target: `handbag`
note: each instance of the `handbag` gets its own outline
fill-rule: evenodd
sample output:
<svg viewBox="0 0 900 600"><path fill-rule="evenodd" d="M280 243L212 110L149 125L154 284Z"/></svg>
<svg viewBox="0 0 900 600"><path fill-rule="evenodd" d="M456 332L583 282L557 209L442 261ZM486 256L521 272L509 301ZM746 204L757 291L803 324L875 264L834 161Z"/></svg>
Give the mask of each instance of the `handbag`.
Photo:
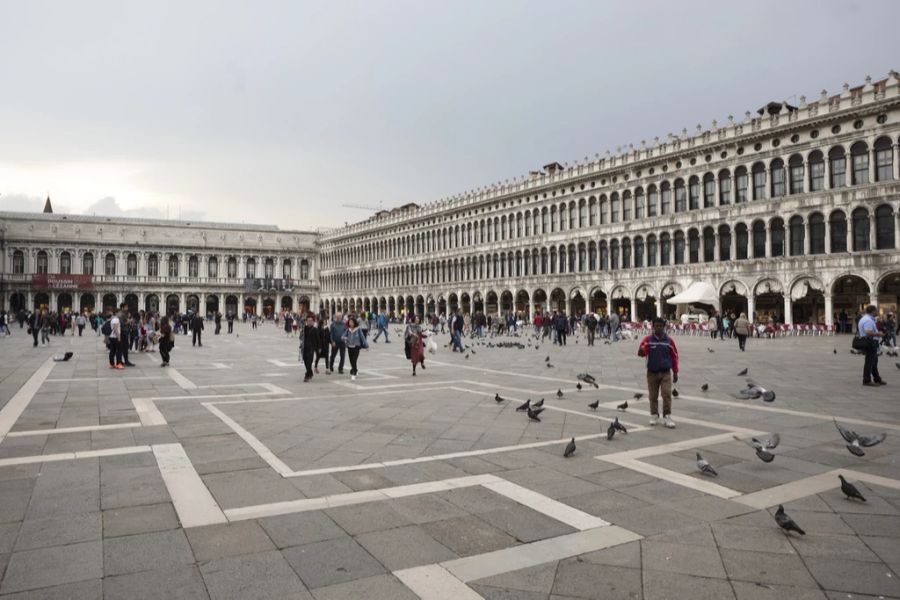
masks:
<svg viewBox="0 0 900 600"><path fill-rule="evenodd" d="M871 342L869 338L859 337L857 334L853 339L851 344L853 349L859 351L863 351L868 350L871 346Z"/></svg>

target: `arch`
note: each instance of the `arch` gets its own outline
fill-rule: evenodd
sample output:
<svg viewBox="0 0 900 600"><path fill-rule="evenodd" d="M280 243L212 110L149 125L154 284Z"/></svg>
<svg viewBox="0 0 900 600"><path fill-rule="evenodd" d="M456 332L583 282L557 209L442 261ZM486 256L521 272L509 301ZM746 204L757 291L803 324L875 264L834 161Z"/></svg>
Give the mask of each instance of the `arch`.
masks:
<svg viewBox="0 0 900 600"><path fill-rule="evenodd" d="M879 278L875 285L877 292L879 305L900 306L900 271L887 272Z"/></svg>
<svg viewBox="0 0 900 600"><path fill-rule="evenodd" d="M139 311L139 305L138 296L133 293L129 293L124 298L124 302L127 306L128 312L133 316L137 315Z"/></svg>
<svg viewBox="0 0 900 600"><path fill-rule="evenodd" d="M870 302L870 287L866 280L859 276L851 273L847 273L836 278L831 285L833 309L839 316L838 320L841 324L844 331L848 333L855 329L856 315L860 315Z"/></svg>
<svg viewBox="0 0 900 600"><path fill-rule="evenodd" d="M293 312L293 306L294 302L292 297L286 295L281 298L280 305L282 311Z"/></svg>
<svg viewBox="0 0 900 600"><path fill-rule="evenodd" d="M501 314L509 314L513 309L513 293L509 290L504 290L500 295L500 299L499 301Z"/></svg>
<svg viewBox="0 0 900 600"><path fill-rule="evenodd" d="M591 311L600 314L604 314L608 311L607 294L599 287L595 287L589 291L589 305Z"/></svg>
<svg viewBox="0 0 900 600"><path fill-rule="evenodd" d="M425 298L421 295L417 295L414 299L414 306L415 314L419 316L424 319L425 315Z"/></svg>
<svg viewBox="0 0 900 600"><path fill-rule="evenodd" d="M529 304L530 297L527 291L528 290L520 289L515 293L514 309L517 315L524 315L527 319L531 317L530 313Z"/></svg>
<svg viewBox="0 0 900 600"><path fill-rule="evenodd" d="M532 299L535 309L535 314L542 313L548 310L548 296L545 290L541 288L533 290Z"/></svg>
<svg viewBox="0 0 900 600"><path fill-rule="evenodd" d="M10 296L9 300L10 312L10 320L13 313L17 313L21 310L25 310L27 308L26 305L27 300L24 294L20 292L13 292ZM90 306L93 307L93 302Z"/></svg>
<svg viewBox="0 0 900 600"><path fill-rule="evenodd" d="M117 298L116 294L108 293L103 296L102 303L102 309L104 313L110 313L115 311L118 309L118 305Z"/></svg>
<svg viewBox="0 0 900 600"><path fill-rule="evenodd" d="M158 295L154 294L150 294L145 297L145 303L144 308L147 313L158 313L160 308L160 300Z"/></svg>
<svg viewBox="0 0 900 600"><path fill-rule="evenodd" d="M199 297L195 294L191 294L186 297L186 307L188 311L195 313L199 312Z"/></svg>
<svg viewBox="0 0 900 600"><path fill-rule="evenodd" d="M778 315L783 313L785 305L784 300L784 287L781 282L774 278L766 277L756 283L754 287L755 307L755 316L748 314L748 319L763 322L770 320L777 322L779 321Z"/></svg>
<svg viewBox="0 0 900 600"><path fill-rule="evenodd" d="M95 298L94 294L90 293L85 293L81 295L80 302L80 312L85 313L93 313L95 309Z"/></svg>
<svg viewBox="0 0 900 600"><path fill-rule="evenodd" d="M852 224L852 248L854 252L867 251L871 249L870 228L870 222L869 211L865 208L859 207L851 212Z"/></svg>
<svg viewBox="0 0 900 600"><path fill-rule="evenodd" d="M73 306L73 299L71 294L67 292L63 292L57 295L57 311L61 313L71 313Z"/></svg>
<svg viewBox="0 0 900 600"><path fill-rule="evenodd" d="M213 294L211 295L206 295L205 300L206 313L209 314L215 315L220 312L220 301L218 295Z"/></svg>
<svg viewBox="0 0 900 600"><path fill-rule="evenodd" d="M499 306L499 301L497 293L493 291L488 291L485 296L484 308L486 314L497 314Z"/></svg>
<svg viewBox="0 0 900 600"><path fill-rule="evenodd" d="M33 310L37 311L44 310L49 311L50 307L49 305L50 299L48 294L44 292L39 292L34 295L34 303ZM114 305L110 310L110 312L116 309Z"/></svg>
<svg viewBox="0 0 900 600"><path fill-rule="evenodd" d="M263 297L262 308L262 316L267 319L272 318L275 313L275 305L276 307L275 299L269 296ZM275 264L272 264L273 269Z"/></svg>
<svg viewBox="0 0 900 600"><path fill-rule="evenodd" d="M257 306L257 298L250 296L246 296L244 302L243 312L250 314L257 314L258 307Z"/></svg>
<svg viewBox="0 0 900 600"><path fill-rule="evenodd" d="M879 250L894 249L896 244L894 223L895 217L894 212L891 206L887 204L883 204L875 208L875 249Z"/></svg>
<svg viewBox="0 0 900 600"><path fill-rule="evenodd" d="M637 286L632 296L635 300L636 314L632 316L632 321L642 321L655 318L657 314L657 301L655 292L649 284L644 283Z"/></svg>
<svg viewBox="0 0 900 600"><path fill-rule="evenodd" d="M564 312L566 308L567 297L565 291L560 288L554 288L551 292L549 298L549 309L559 312Z"/></svg>

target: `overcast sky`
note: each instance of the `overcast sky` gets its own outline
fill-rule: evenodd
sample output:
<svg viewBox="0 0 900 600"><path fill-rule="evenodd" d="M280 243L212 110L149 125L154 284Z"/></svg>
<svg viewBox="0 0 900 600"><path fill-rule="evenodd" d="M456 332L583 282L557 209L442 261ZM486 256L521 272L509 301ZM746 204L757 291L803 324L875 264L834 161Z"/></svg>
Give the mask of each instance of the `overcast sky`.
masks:
<svg viewBox="0 0 900 600"><path fill-rule="evenodd" d="M529 1L191 2L57 2L0 0L0 210L40 210L49 192L56 211L265 223L306 230L365 219L370 213L343 204L394 206L406 202L423 203L515 176L553 161L568 162L659 136L754 110L770 100L816 98L823 88L836 93L844 82L859 85L867 74L879 79L900 66L899 2L895 0L833 1L533 2Z"/></svg>

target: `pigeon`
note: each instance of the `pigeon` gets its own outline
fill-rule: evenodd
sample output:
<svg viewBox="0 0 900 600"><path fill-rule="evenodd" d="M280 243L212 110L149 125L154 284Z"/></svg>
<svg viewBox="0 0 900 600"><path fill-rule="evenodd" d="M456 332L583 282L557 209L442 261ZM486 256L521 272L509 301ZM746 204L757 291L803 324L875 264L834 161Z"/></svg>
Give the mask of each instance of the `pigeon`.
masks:
<svg viewBox="0 0 900 600"><path fill-rule="evenodd" d="M558 389L558 390L556 394L558 398L562 398L564 395L564 393L560 390L562 389Z"/></svg>
<svg viewBox="0 0 900 600"><path fill-rule="evenodd" d="M900 362L896 362L898 363L895 363L896 368L899 369L900 369Z"/></svg>
<svg viewBox="0 0 900 600"><path fill-rule="evenodd" d="M525 401L527 402L522 404L515 409L518 412L522 412L527 410L530 406L531 402L530 398Z"/></svg>
<svg viewBox="0 0 900 600"><path fill-rule="evenodd" d="M673 397L679 397L679 393L677 389L673 387L672 392Z"/></svg>
<svg viewBox="0 0 900 600"><path fill-rule="evenodd" d="M854 485L846 481L843 475L838 474L841 484L841 490L847 498L848 500L851 499L856 498L866 503L866 500Z"/></svg>
<svg viewBox="0 0 900 600"><path fill-rule="evenodd" d="M833 354L837 355L835 354L837 354L837 350L835 347L833 350Z"/></svg>
<svg viewBox="0 0 900 600"><path fill-rule="evenodd" d="M733 436L735 440L743 442L755 450L758 458L764 462L769 463L773 461L775 456L767 450L777 447L779 439L776 433L771 440L760 441L756 438L752 438L750 441L741 439L737 435ZM770 445L771 444L774 440L774 444Z"/></svg>
<svg viewBox="0 0 900 600"><path fill-rule="evenodd" d="M775 519L780 528L787 533L793 531L795 531L801 535L805 535L805 531L798 526L785 512L783 506L779 504L778 508L775 514Z"/></svg>
<svg viewBox="0 0 900 600"><path fill-rule="evenodd" d="M613 423L611 422L607 430L607 440L612 440L616 432L616 429Z"/></svg>
<svg viewBox="0 0 900 600"><path fill-rule="evenodd" d="M582 389L582 387L581 383L577 383L576 385L576 389L579 391L583 390Z"/></svg>
<svg viewBox="0 0 900 600"><path fill-rule="evenodd" d="M710 463L701 456L698 451L696 454L696 463L701 472L706 475L717 477L718 475L714 468L710 464Z"/></svg>
<svg viewBox="0 0 900 600"><path fill-rule="evenodd" d="M606 345L611 345L611 341L609 340L605 340L604 343Z"/></svg>
<svg viewBox="0 0 900 600"><path fill-rule="evenodd" d="M495 393L495 402L500 403L504 402L507 400L503 398L497 393L496 395Z"/></svg>
<svg viewBox="0 0 900 600"><path fill-rule="evenodd" d="M467 359L469 358L469 354L467 353L464 358Z"/></svg>
<svg viewBox="0 0 900 600"><path fill-rule="evenodd" d="M566 447L564 451L564 457L567 458L574 454L576 449L575 438L573 437Z"/></svg>
<svg viewBox="0 0 900 600"><path fill-rule="evenodd" d="M540 422L541 420L539 417L539 415L544 409L533 410L530 406L527 410L527 415L529 419L533 421Z"/></svg>
<svg viewBox="0 0 900 600"><path fill-rule="evenodd" d="M534 409L535 408L539 408L543 407L544 403L544 398L542 398L542 399L532 405Z"/></svg>
<svg viewBox="0 0 900 600"><path fill-rule="evenodd" d="M550 357L549 355L545 358L545 362L549 362L550 361Z"/></svg>
<svg viewBox="0 0 900 600"><path fill-rule="evenodd" d="M858 434L854 431L845 428L839 424L833 419L834 423L844 440L848 442L846 446L849 451L856 456L861 457L866 455L862 448L874 446L882 442L886 437L885 433L874 435L862 435Z"/></svg>
<svg viewBox="0 0 900 600"><path fill-rule="evenodd" d="M643 396L644 394L639 392L637 393L635 393L633 397L634 400L640 400Z"/></svg>
<svg viewBox="0 0 900 600"><path fill-rule="evenodd" d="M599 405L600 400L598 399L593 402L589 403L588 407L595 411L596 411Z"/></svg>
<svg viewBox="0 0 900 600"><path fill-rule="evenodd" d="M71 352L65 352L65 354L63 355L57 355L53 357L53 361L58 362L65 362L71 359L74 354L74 353L70 351Z"/></svg>
<svg viewBox="0 0 900 600"><path fill-rule="evenodd" d="M710 353L714 353L715 352L713 348L707 347L707 351Z"/></svg>
<svg viewBox="0 0 900 600"><path fill-rule="evenodd" d="M747 380L747 388L739 391L738 395L733 397L744 399L756 399L761 398L766 402L773 402L776 396L774 392L765 388L759 384L751 380Z"/></svg>
<svg viewBox="0 0 900 600"><path fill-rule="evenodd" d="M736 375L738 376L742 376L747 375L747 374L749 370L748 368L745 368Z"/></svg>
<svg viewBox="0 0 900 600"><path fill-rule="evenodd" d="M547 368L555 368L553 367L555 366L550 363L546 363Z"/></svg>
<svg viewBox="0 0 900 600"><path fill-rule="evenodd" d="M616 407L618 409L616 410L626 411L628 407L628 402L626 401Z"/></svg>
<svg viewBox="0 0 900 600"><path fill-rule="evenodd" d="M703 385L702 383L701 390L704 392L708 391L709 387L708 383L704 383Z"/></svg>
<svg viewBox="0 0 900 600"><path fill-rule="evenodd" d="M612 424L614 428L618 431L620 431L625 434L629 433L628 432L627 429L624 425L620 423L618 417L616 417Z"/></svg>
<svg viewBox="0 0 900 600"><path fill-rule="evenodd" d="M581 373L576 376L579 380L584 382L595 387L596 388L600 388L596 381L594 377L588 373Z"/></svg>
<svg viewBox="0 0 900 600"><path fill-rule="evenodd" d="M473 348L471 351L471 354L475 355L476 354L477 354L475 350Z"/></svg>

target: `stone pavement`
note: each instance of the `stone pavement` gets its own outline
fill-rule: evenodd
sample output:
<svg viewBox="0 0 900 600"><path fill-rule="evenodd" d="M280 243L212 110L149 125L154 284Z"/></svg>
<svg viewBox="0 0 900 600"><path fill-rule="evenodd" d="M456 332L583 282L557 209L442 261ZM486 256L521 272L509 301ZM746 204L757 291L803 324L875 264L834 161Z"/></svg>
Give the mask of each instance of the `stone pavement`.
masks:
<svg viewBox="0 0 900 600"><path fill-rule="evenodd" d="M203 348L191 348L190 337L178 336L170 369L161 369L157 354L131 354L137 368L109 371L99 337L54 338L49 348L35 348L19 328L0 345L0 598L131 598L499 599L636 598L747 599L900 598L900 375L892 358L881 358L887 387L861 388L862 358L850 354L848 337L752 340L743 354L734 342L678 337L682 366L673 430L647 426L648 402L630 400L644 386L644 366L633 340L587 348L583 337L571 336L567 348L532 344L522 335L523 350L473 345L468 357L439 348L414 379L397 336L362 353L360 378L322 372L304 385L295 340L270 324L256 331L238 324L235 335L207 336ZM858 432L887 431L888 439L859 458L849 454L831 421L832 415ZM781 434L774 462L765 464L732 435ZM778 393L773 405L731 396L747 384L736 373L747 366L752 377ZM808 533L804 537L782 534L771 516L779 502ZM869 502L851 502L840 494L837 472L856 483ZM513 408L526 399L547 399L539 424ZM719 478L700 476L694 464L697 450L719 471ZM577 390L575 375L586 370L597 377L601 388ZM607 441L605 428L616 415L630 430ZM577 454L565 460L561 453L570 437L577 438ZM54 364L52 354L74 350L72 361ZM628 399L627 413L614 409Z"/></svg>

